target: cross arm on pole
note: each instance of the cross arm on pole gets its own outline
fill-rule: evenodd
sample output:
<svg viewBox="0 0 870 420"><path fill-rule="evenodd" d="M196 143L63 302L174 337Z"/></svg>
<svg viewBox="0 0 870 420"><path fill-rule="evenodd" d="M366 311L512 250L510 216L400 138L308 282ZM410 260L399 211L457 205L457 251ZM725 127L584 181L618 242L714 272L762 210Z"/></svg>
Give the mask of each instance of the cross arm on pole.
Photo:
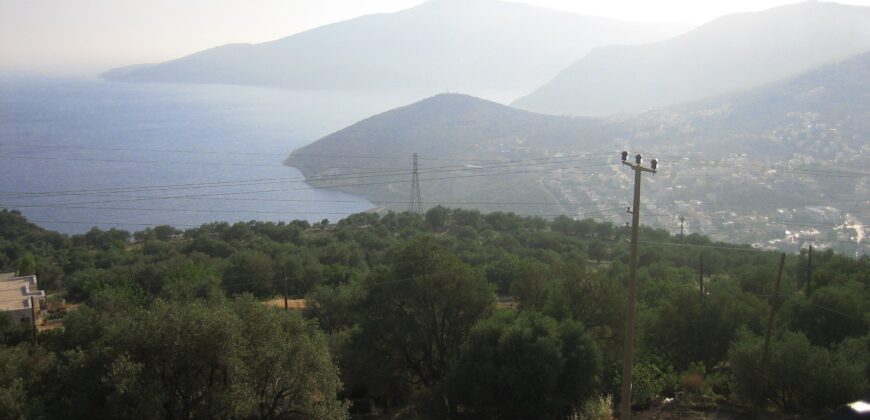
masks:
<svg viewBox="0 0 870 420"><path fill-rule="evenodd" d="M658 170L645 167L644 166L633 163L627 161L623 161L622 164L630 167L635 170L639 170L644 172L657 173L657 171Z"/></svg>

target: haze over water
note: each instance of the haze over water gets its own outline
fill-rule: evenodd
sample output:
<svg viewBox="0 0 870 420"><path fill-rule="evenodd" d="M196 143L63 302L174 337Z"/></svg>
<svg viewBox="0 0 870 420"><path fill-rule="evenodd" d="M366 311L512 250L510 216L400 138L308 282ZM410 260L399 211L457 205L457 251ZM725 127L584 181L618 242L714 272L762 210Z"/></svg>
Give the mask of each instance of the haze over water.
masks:
<svg viewBox="0 0 870 420"><path fill-rule="evenodd" d="M84 232L96 225L104 229L115 227L133 231L155 224L168 224L182 227L216 221L269 220L274 221L339 219L348 214L373 208L369 201L347 194L307 187L298 170L282 165L282 160L294 149L380 110L408 102L407 95L388 93L297 92L248 87L151 84L127 84L71 79L17 79L0 83L0 207L21 210L28 218L49 229L72 233ZM184 189L170 188L147 191L96 191L34 197L34 193L245 181L268 180L244 186L226 184ZM67 207L30 207L63 204ZM268 191L242 195L246 191Z"/></svg>

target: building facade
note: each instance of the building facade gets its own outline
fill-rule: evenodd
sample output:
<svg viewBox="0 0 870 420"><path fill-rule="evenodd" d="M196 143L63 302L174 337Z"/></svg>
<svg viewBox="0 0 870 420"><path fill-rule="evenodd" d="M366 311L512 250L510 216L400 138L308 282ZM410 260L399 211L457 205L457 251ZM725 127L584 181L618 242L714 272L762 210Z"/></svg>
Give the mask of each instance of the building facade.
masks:
<svg viewBox="0 0 870 420"><path fill-rule="evenodd" d="M37 278L35 275L25 276L17 276L12 273L0 273L0 312L11 318L15 322L23 322L32 323L35 313L37 317L43 307L45 307L45 292L38 289Z"/></svg>

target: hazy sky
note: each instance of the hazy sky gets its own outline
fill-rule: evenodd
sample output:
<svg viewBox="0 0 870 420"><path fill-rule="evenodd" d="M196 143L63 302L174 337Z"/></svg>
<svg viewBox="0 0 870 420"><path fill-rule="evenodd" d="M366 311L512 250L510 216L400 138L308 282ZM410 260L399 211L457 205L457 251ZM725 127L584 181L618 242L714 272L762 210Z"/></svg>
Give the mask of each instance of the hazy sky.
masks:
<svg viewBox="0 0 870 420"><path fill-rule="evenodd" d="M21 72L94 74L111 67L137 63L162 61L214 46L235 42L261 42L275 39L318 26L366 14L395 11L421 4L423 0L0 0L0 73ZM795 1L771 0L528 0L522 2L578 13L642 21L703 23L718 16L735 12L759 10ZM870 0L849 0L841 2L870 6Z"/></svg>

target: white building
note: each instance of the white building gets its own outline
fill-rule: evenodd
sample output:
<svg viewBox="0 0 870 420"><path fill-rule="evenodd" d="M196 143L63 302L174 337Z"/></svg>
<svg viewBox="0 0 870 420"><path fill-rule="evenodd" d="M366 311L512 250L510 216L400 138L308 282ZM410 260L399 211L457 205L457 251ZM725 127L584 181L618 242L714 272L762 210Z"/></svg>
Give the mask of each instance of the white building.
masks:
<svg viewBox="0 0 870 420"><path fill-rule="evenodd" d="M45 306L45 292L37 288L37 279L35 275L27 276L15 276L14 273L0 273L0 312L4 312L11 317L13 321L31 323L34 309L31 305L32 303L36 305L35 311L38 312L41 308Z"/></svg>

